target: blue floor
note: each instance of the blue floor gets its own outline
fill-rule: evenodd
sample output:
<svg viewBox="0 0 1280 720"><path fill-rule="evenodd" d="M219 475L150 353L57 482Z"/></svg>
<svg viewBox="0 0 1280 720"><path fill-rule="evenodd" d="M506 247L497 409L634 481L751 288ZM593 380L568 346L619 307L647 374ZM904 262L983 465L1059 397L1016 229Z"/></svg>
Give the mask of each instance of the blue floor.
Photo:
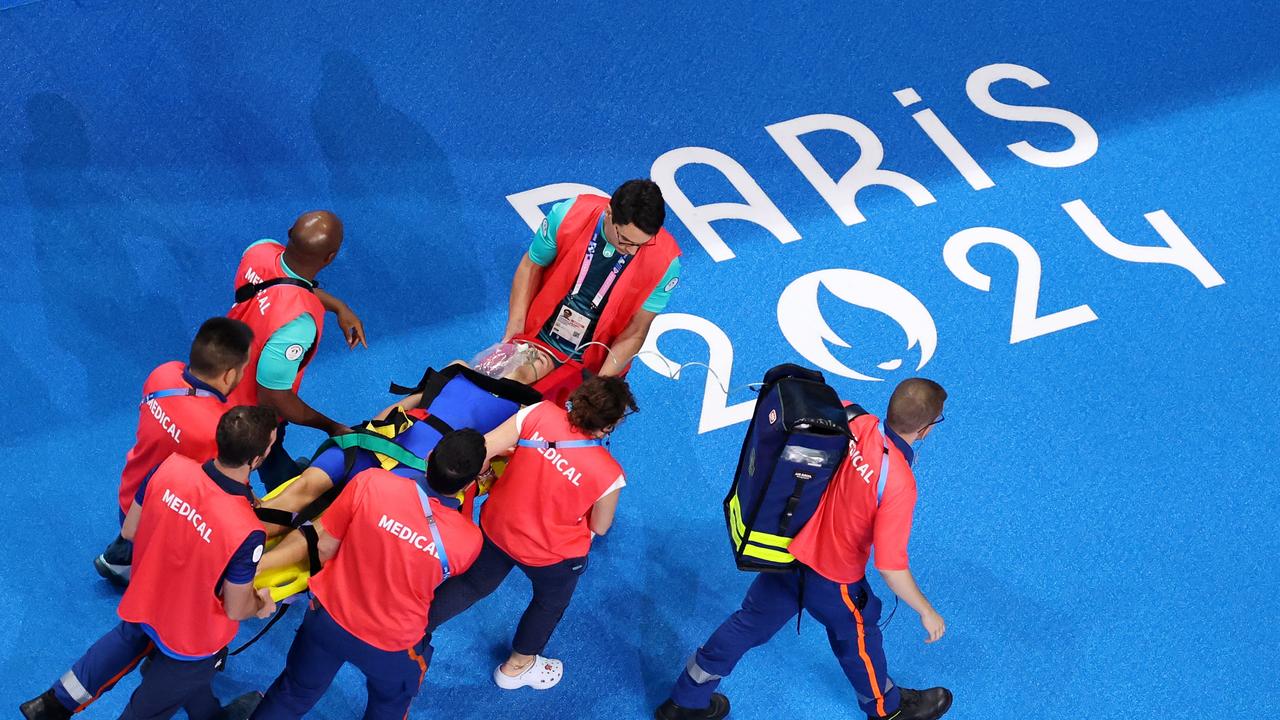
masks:
<svg viewBox="0 0 1280 720"><path fill-rule="evenodd" d="M0 706L8 709L45 688L112 622L117 594L96 577L89 561L115 533L114 488L133 430L138 386L151 366L182 355L198 322L227 308L238 251L260 236L281 237L297 212L326 206L346 220L347 245L321 282L364 315L371 349L349 352L327 336L304 388L308 401L343 420L358 421L386 404L385 383L417 379L424 365L470 355L502 333L508 284L529 229L508 196L561 182L611 189L675 148L711 148L741 167L776 208L772 231L742 219L702 224L688 208L668 214L686 269L656 347L673 362L710 361L730 390L727 398L695 367L673 382L640 363L631 375L642 409L613 442L630 478L615 530L593 548L592 566L549 651L567 662L566 680L548 693L498 691L488 678L528 594L519 579L444 629L414 717L644 718L662 698L688 655L736 605L750 578L733 570L719 507L739 448L749 383L783 360L821 366L846 397L880 409L896 380L923 373L948 387L947 422L923 445L911 566L950 627L943 642L926 646L915 613L902 606L886 632L890 672L901 685L952 687L955 718L1280 718L1280 557L1277 406L1280 107L1280 9L1263 1L866 3L743 9L704 3L538 5L465 3L429 11L420 2L150 3L51 0L0 5L0 296L8 330L0 335L0 446L8 470L0 529ZM856 717L856 702L815 621L749 655L725 684L737 719ZM818 113L854 117L883 143L883 167L914 179L916 202L889 186L834 193L848 226L765 127ZM971 72L1000 62L1032 69L1050 84L999 80L990 93L1003 104L1067 109L1097 134L1097 152L1058 123L1006 121L980 111L965 92ZM266 686L279 670L296 620L288 619L216 681L223 697ZM859 159L859 141L831 129L799 135L815 177L839 179ZM993 184L975 191L911 117L928 107ZM674 178L694 206L743 201L715 166L691 164ZM345 670L312 716L354 718L365 701L359 675ZM1119 242L1155 250L1099 249L1062 207L1078 200ZM114 718L134 685L129 679L87 712ZM1152 219L1182 250L1181 268L1168 261ZM299 455L322 439L301 430L288 437ZM1028 163L1028 143L1065 168ZM908 87L924 99L905 110L893 94Z"/></svg>

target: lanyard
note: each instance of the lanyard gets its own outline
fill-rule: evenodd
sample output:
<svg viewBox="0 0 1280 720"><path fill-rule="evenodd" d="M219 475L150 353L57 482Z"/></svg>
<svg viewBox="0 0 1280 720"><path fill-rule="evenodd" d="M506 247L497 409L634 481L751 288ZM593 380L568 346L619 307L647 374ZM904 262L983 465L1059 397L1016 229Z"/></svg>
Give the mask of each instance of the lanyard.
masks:
<svg viewBox="0 0 1280 720"><path fill-rule="evenodd" d="M140 405L145 405L151 401L169 397L182 396L209 397L217 397L216 393L208 390L197 388L176 388L161 390L145 395L141 400Z"/></svg>
<svg viewBox="0 0 1280 720"><path fill-rule="evenodd" d="M442 583L450 578L452 574L450 565L442 538L431 508L429 498L425 491L415 481L415 486L417 490L424 514L428 522L429 529L442 567Z"/></svg>
<svg viewBox="0 0 1280 720"><path fill-rule="evenodd" d="M557 441L536 440L520 438L517 444L520 447L525 447L537 449L567 449L589 447L597 447L605 445L601 439L588 439Z"/></svg>
<svg viewBox="0 0 1280 720"><path fill-rule="evenodd" d="M884 444L884 450L877 488L877 507L880 503L888 480L890 459L889 450L889 442L886 429L882 420L879 426Z"/></svg>
<svg viewBox="0 0 1280 720"><path fill-rule="evenodd" d="M596 295L592 301L591 306L593 310L599 307L601 303L622 271L633 256L618 251L619 257ZM583 284L595 255L596 248L599 243L594 237L585 255L571 295L577 295ZM600 225L603 229L603 217Z"/></svg>

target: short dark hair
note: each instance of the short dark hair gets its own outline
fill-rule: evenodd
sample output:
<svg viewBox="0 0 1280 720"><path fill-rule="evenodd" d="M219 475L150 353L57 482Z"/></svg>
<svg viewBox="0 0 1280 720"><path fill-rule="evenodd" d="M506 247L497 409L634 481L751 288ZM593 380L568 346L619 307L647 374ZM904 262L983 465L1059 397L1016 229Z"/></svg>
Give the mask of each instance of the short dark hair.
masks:
<svg viewBox="0 0 1280 720"><path fill-rule="evenodd" d="M571 394L569 400L571 408L568 413L570 424L575 428L586 433L594 433L613 426L625 416L628 410L632 412L639 411L635 399L626 381L617 376L594 376L586 381Z"/></svg>
<svg viewBox="0 0 1280 720"><path fill-rule="evenodd" d="M231 369L243 365L248 358L254 335L250 327L241 321L223 317L214 317L204 322L196 334L190 349L188 367L195 374L209 376L217 376Z"/></svg>
<svg viewBox="0 0 1280 720"><path fill-rule="evenodd" d="M653 236L661 230L665 220L665 206L662 194L658 185L650 180L642 179L633 179L622 184L611 196L610 205L612 212L612 222L620 226L633 224L643 232Z"/></svg>
<svg viewBox="0 0 1280 720"><path fill-rule="evenodd" d="M426 478L431 489L440 494L448 496L456 494L476 479L487 456L484 435L473 429L461 429L445 434L428 455Z"/></svg>
<svg viewBox="0 0 1280 720"><path fill-rule="evenodd" d="M934 422L942 412L947 393L938 382L924 378L911 378L901 382L895 389L891 396L886 419L889 426L899 433L909 433L918 432Z"/></svg>
<svg viewBox="0 0 1280 720"><path fill-rule="evenodd" d="M216 435L219 462L229 467L238 467L246 465L255 458L265 456L268 452L272 443L272 431L276 429L279 421L274 411L266 407L241 405L232 408L223 414L217 426Z"/></svg>

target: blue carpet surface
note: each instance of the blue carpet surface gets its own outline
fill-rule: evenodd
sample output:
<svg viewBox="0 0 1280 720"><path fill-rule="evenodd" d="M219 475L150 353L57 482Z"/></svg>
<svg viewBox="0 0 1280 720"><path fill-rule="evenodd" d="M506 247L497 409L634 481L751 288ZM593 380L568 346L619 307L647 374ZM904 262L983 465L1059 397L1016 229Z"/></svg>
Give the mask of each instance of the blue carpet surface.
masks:
<svg viewBox="0 0 1280 720"><path fill-rule="evenodd" d="M308 401L352 422L387 404L386 382L479 350L502 333L509 280L529 229L508 196L561 182L611 189L677 148L695 148L674 181L694 206L741 202L744 175L776 206L779 234L742 219L713 221L720 250L692 212L670 213L668 225L684 248L684 273L655 346L674 363L711 362L728 396L692 367L676 382L639 363L631 376L643 410L618 433L613 447L630 476L615 530L593 548L592 565L548 652L567 661L567 679L550 693L503 693L488 678L529 592L518 578L443 630L414 717L642 718L661 700L688 655L737 604L750 578L733 570L719 506L738 453L750 383L779 361L822 365L845 397L881 409L895 381L923 373L948 387L947 422L923 445L912 559L920 583L949 623L945 640L926 647L915 613L903 606L885 633L891 675L903 686L949 685L956 718L1280 716L1280 561L1277 392L1277 159L1280 155L1280 10L1256 0L1046 3L1027 0L940 3L556 5L297 2L143 3L49 0L0 4L0 291L8 331L0 335L0 449L8 469L0 528L0 704L8 709L45 688L112 622L117 595L96 577L89 561L115 533L114 493L146 371L183 354L198 323L227 309L237 254L259 236L281 237L299 211L331 207L346 220L347 245L321 281L364 316L371 348L351 353L327 336L306 383ZM856 702L815 621L748 655L725 685L739 719L857 717ZM918 203L892 187L871 186L855 196L864 221L846 225L766 127L821 113L856 119L883 144L883 167L914 179ZM1008 147L1063 151L1081 141L1059 124L1006 121L980 111L965 90L971 72L1000 62L1030 68L1049 84L997 81L990 94L1008 105L1062 107L1097 132L1097 154L1065 168L1030 164ZM266 686L279 670L296 620L288 619L216 681L223 697ZM839 180L875 144L829 128L799 136L818 175ZM928 107L995 185L975 191L911 117ZM363 683L348 668L311 716L349 719L364 707ZM1062 207L1095 217L1120 243L1157 249L1103 252ZM1170 257L1152 221L1212 269L1132 261ZM113 718L137 680L129 678L87 712ZM308 453L322 438L302 430L288 436L294 453ZM905 109L893 94L908 87L924 100Z"/></svg>

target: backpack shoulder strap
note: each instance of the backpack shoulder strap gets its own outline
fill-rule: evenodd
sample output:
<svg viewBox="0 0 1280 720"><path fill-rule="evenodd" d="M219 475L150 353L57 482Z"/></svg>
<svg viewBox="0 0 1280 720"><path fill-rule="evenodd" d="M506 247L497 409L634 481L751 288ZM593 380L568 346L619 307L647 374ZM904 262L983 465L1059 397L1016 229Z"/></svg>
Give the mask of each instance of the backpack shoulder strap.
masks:
<svg viewBox="0 0 1280 720"><path fill-rule="evenodd" d="M851 422L858 417L869 414L863 407L855 403L852 403L845 407L846 419L847 422Z"/></svg>

